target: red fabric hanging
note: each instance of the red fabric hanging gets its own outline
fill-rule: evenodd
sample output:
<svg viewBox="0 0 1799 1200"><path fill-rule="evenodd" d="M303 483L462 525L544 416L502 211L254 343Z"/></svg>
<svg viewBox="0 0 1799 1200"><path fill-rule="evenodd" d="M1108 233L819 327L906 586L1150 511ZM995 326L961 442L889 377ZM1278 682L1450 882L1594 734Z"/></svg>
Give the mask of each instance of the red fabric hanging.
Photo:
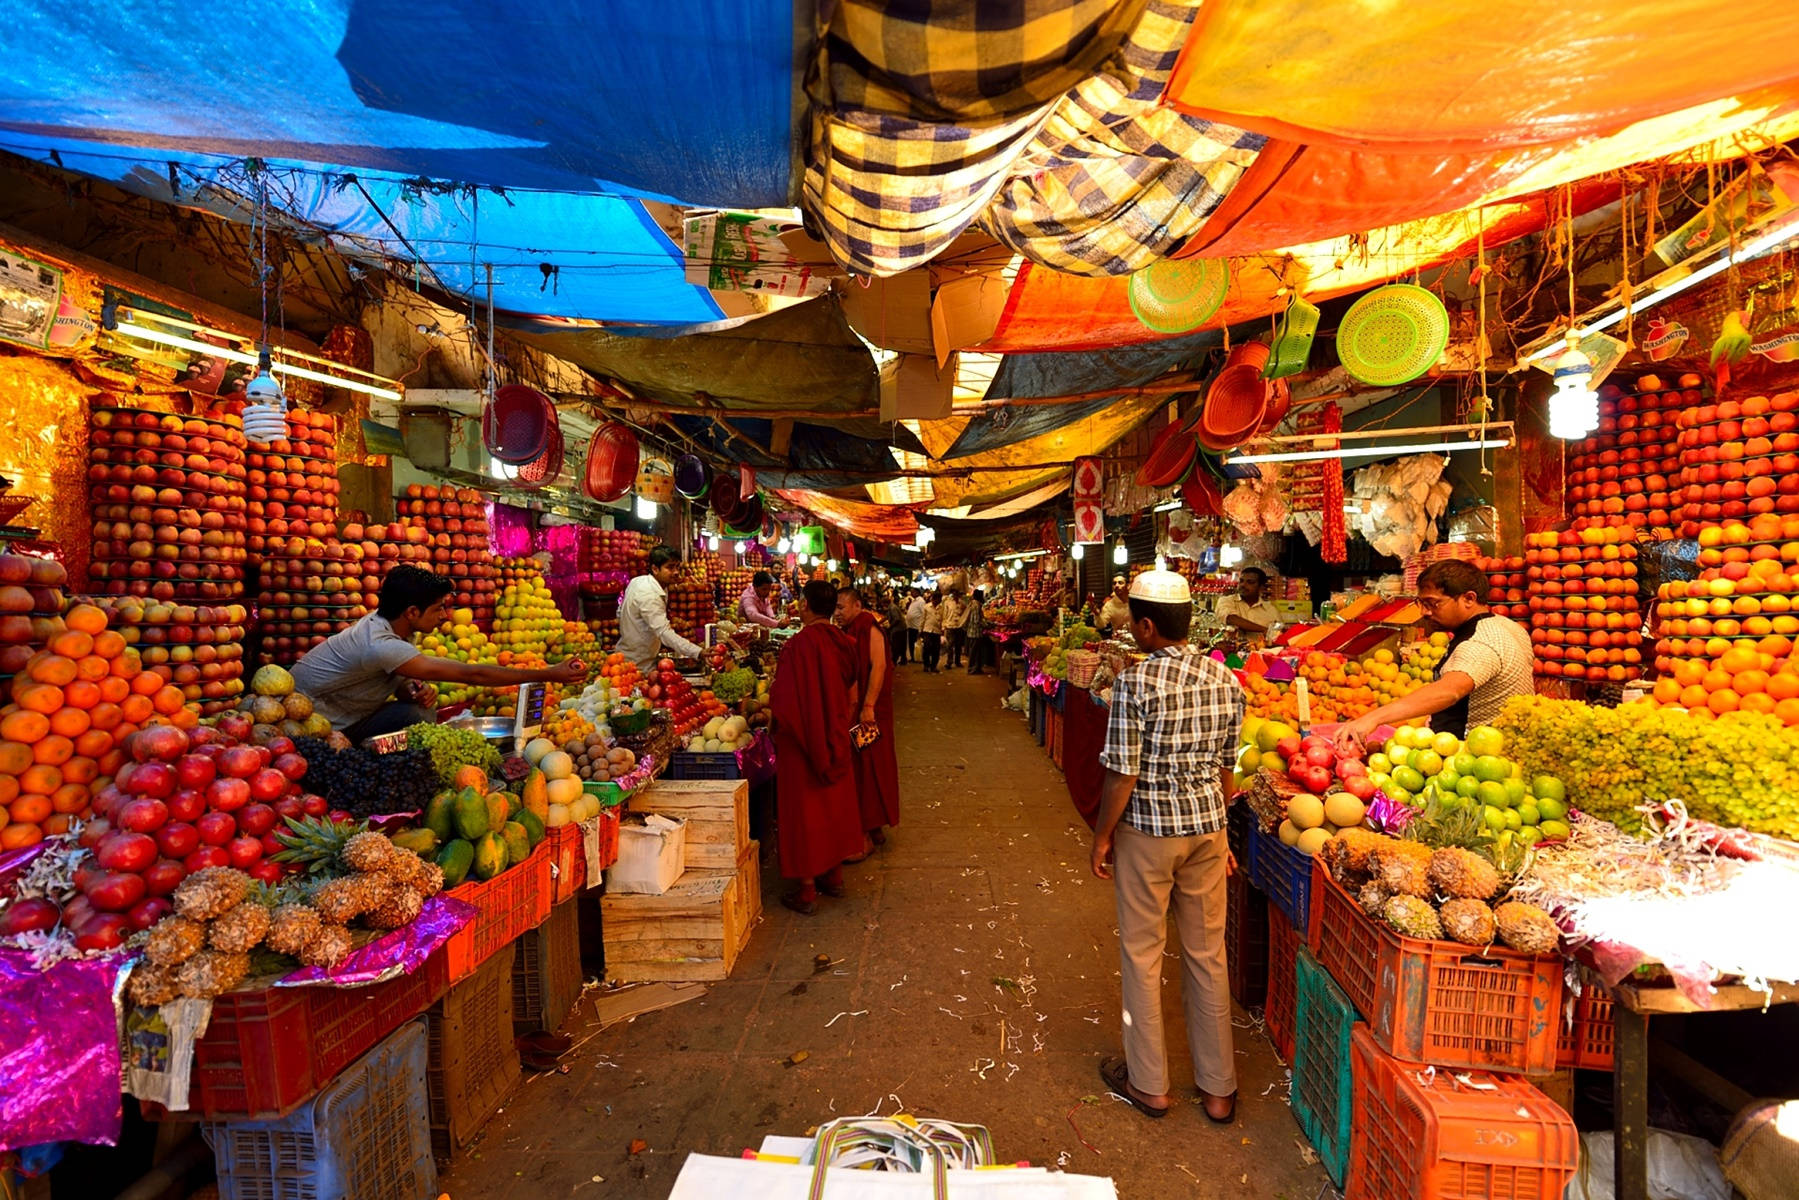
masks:
<svg viewBox="0 0 1799 1200"><path fill-rule="evenodd" d="M1324 462L1321 556L1326 563L1344 564L1347 557L1342 460L1331 459ZM1323 419L1325 433L1339 433L1342 429L1342 414L1339 404L1332 402L1325 407Z"/></svg>

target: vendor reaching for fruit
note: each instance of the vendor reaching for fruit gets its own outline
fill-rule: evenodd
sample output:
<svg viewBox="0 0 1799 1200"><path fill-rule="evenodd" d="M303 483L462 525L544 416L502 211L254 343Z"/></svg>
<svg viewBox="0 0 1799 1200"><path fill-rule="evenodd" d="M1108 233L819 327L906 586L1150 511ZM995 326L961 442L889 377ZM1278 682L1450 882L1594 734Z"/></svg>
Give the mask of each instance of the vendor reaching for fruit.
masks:
<svg viewBox="0 0 1799 1200"><path fill-rule="evenodd" d="M426 656L410 640L414 633L435 630L445 622L445 600L454 589L453 580L407 563L394 566L383 579L377 609L309 651L292 669L296 687L314 699L314 707L353 742L436 720L431 683L447 682L498 688L539 681L573 684L584 682L587 668L576 658L545 668L514 668L462 662Z"/></svg>
<svg viewBox="0 0 1799 1200"><path fill-rule="evenodd" d="M792 622L780 616L771 598L777 589L773 575L766 571L758 570L740 597L739 606L741 616L745 622L771 629L786 628Z"/></svg>
<svg viewBox="0 0 1799 1200"><path fill-rule="evenodd" d="M1444 560L1426 567L1417 580L1417 601L1433 622L1450 633L1449 652L1439 667L1434 681L1341 726L1337 735L1338 746L1351 749L1361 746L1378 726L1429 716L1432 729L1463 737L1468 727L1493 724L1508 699L1533 693L1533 654L1528 632L1517 623L1489 611L1484 601L1489 585L1486 574L1464 560Z"/></svg>
<svg viewBox="0 0 1799 1200"><path fill-rule="evenodd" d="M657 547L649 554L649 572L632 580L623 591L618 608L619 636L616 649L641 670L647 670L662 653L664 646L681 656L698 659L704 655L703 648L687 640L671 627L667 613L667 587L678 579L682 564L677 552L668 547Z"/></svg>

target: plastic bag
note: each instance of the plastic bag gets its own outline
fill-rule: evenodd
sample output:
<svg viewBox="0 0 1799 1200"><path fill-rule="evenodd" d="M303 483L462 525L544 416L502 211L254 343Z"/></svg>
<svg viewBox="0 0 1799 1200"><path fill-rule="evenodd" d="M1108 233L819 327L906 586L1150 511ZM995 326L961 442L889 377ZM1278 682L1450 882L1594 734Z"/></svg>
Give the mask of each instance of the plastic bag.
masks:
<svg viewBox="0 0 1799 1200"><path fill-rule="evenodd" d="M1731 1188L1725 1179L1713 1146L1702 1138L1652 1128L1648 1138L1648 1200L1731 1200ZM1581 1166L1564 1191L1564 1200L1615 1200L1613 1134L1609 1131L1582 1134Z"/></svg>

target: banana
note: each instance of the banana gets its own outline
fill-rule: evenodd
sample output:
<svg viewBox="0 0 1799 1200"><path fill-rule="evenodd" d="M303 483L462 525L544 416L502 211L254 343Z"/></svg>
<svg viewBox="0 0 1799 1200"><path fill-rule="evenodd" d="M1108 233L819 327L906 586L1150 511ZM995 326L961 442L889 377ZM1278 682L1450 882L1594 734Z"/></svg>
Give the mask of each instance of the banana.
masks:
<svg viewBox="0 0 1799 1200"><path fill-rule="evenodd" d="M1728 363L1738 362L1748 354L1752 339L1748 326L1750 314L1746 309L1728 313L1722 323L1720 335L1714 343L1710 363L1715 367L1721 359Z"/></svg>

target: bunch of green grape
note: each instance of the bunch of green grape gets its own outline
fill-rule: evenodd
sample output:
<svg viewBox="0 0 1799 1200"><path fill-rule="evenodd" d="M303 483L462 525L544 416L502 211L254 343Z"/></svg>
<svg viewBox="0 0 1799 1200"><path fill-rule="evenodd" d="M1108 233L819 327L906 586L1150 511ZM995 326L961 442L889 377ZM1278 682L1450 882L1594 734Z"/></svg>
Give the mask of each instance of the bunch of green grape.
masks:
<svg viewBox="0 0 1799 1200"><path fill-rule="evenodd" d="M421 723L407 729L407 745L409 749L426 750L431 756L433 769L446 785L461 765L474 765L490 775L497 771L501 762L499 754L481 734L471 729L449 725Z"/></svg>

